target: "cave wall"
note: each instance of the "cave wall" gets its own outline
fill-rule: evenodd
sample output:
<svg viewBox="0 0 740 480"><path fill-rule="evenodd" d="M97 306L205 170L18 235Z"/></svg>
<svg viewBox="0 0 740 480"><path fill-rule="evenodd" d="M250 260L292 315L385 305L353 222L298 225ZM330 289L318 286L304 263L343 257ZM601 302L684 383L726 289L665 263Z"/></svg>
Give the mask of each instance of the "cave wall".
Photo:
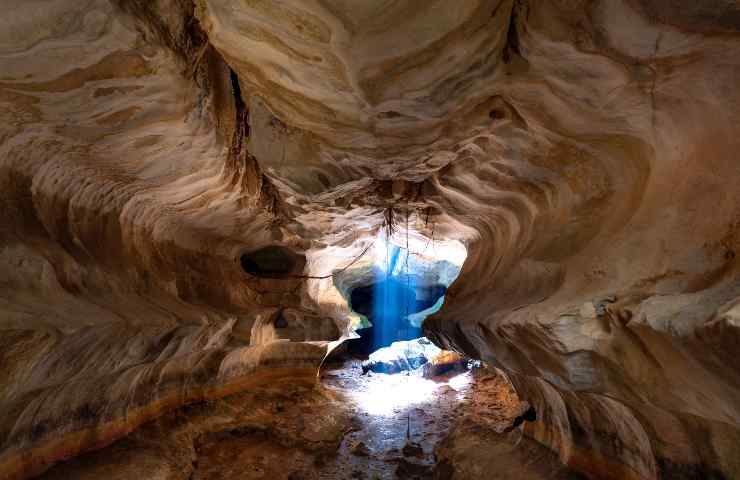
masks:
<svg viewBox="0 0 740 480"><path fill-rule="evenodd" d="M51 1L8 5L0 27L0 105L0 343L2 370L0 377L0 478L29 478L61 460L111 443L145 422L181 405L221 396L283 375L313 378L331 340L338 338L336 323L301 296L306 283L299 279L278 280L248 275L240 265L241 254L275 243L299 253L304 247L300 240L273 233L277 209L274 195L244 146L249 127L228 67L199 30L191 2ZM272 339L305 337L323 342L250 342L252 326L288 307L292 323Z"/></svg>
<svg viewBox="0 0 740 480"><path fill-rule="evenodd" d="M738 425L740 404L737 362L731 359L737 350L738 326L734 315L740 291L737 262L738 232L737 161L738 97L730 86L738 74L736 33L726 25L707 26L705 18L666 10L658 19L650 15L652 3L595 2L588 9L566 9L563 2L530 3L520 29L519 48L529 67L529 81L513 86L517 110L526 125L517 135L536 140L539 126L547 123L547 142L510 146L511 169L547 168L549 177L524 187L534 193L522 196L523 189L509 183L485 221L468 220L490 236L468 246L470 260L448 294L445 309L427 322L426 329L440 344L472 354L508 369L520 392L527 392L542 413L540 426L526 426L530 434L561 454L561 459L599 478L733 478L738 475ZM456 191L471 204L477 193L468 186L487 183L441 180L440 185ZM485 155L469 163L467 171L485 172Z"/></svg>

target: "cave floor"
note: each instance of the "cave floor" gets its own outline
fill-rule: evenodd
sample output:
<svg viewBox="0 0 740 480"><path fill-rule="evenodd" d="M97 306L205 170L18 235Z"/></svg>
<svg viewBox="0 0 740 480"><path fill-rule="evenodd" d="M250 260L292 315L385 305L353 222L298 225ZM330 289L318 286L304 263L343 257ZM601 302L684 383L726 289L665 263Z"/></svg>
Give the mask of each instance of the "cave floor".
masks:
<svg viewBox="0 0 740 480"><path fill-rule="evenodd" d="M386 479L403 478L431 478L435 464L434 449L448 434L454 422L460 415L460 405L469 399L472 376L470 372L450 374L430 381L418 375L402 373L392 375L380 374L361 375L360 363L349 362L341 368L325 371L322 376L322 383L328 388L345 398L355 414L353 429L346 435L330 468L335 475L326 478ZM343 477L342 473L350 474Z"/></svg>
<svg viewBox="0 0 740 480"><path fill-rule="evenodd" d="M528 447L518 428L506 433L523 407L503 377L493 371L454 373L428 381L419 376L372 374L363 376L359 361L353 360L323 368L320 382L303 377L277 379L261 387L215 400L194 404L164 415L109 446L56 465L41 477L47 479L168 480L263 479L357 479L576 478L563 471L549 453L533 445Z"/></svg>

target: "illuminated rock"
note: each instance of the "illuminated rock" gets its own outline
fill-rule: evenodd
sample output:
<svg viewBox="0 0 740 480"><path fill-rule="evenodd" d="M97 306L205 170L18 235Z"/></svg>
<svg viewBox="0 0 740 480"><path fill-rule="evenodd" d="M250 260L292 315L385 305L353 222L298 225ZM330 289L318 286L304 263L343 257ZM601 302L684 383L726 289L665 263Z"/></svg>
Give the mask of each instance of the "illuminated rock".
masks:
<svg viewBox="0 0 740 480"><path fill-rule="evenodd" d="M384 373L391 374L420 368L432 359L438 356L441 350L425 338L419 338L414 340L394 342L388 347L381 348L372 353L367 360L362 363L363 372L371 371L377 373Z"/></svg>

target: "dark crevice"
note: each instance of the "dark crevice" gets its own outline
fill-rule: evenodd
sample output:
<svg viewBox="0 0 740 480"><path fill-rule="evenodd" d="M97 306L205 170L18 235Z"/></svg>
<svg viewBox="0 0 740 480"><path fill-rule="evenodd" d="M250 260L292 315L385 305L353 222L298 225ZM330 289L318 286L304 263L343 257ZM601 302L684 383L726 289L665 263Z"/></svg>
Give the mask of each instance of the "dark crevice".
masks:
<svg viewBox="0 0 740 480"><path fill-rule="evenodd" d="M235 186L241 182L244 192L251 196L257 194L261 206L271 217L270 221L274 224L281 221L282 216L285 212L281 205L279 193L271 181L262 171L256 158L247 151L246 144L251 132L249 121L249 110L243 99L241 86L237 72L229 67L229 75L236 114L235 124L226 172L230 173L230 183ZM245 206L248 204L246 200L242 200Z"/></svg>
<svg viewBox="0 0 740 480"><path fill-rule="evenodd" d="M244 137L248 137L250 133L249 118L249 114L248 109L243 99L238 74L233 69L229 68L229 75L234 99L234 103L236 114L237 129L241 129L241 133Z"/></svg>
<svg viewBox="0 0 740 480"><path fill-rule="evenodd" d="M241 191L247 194L239 201L245 206L249 204L249 198L258 195L259 202L266 212L274 217L278 211L278 196L277 192L260 168L256 158L247 151L246 144L250 133L249 118L249 112L242 96L242 91L238 75L233 69L229 68L229 77L234 101L235 117L235 122L227 164L225 171L230 185L236 187L241 184Z"/></svg>
<svg viewBox="0 0 740 480"><path fill-rule="evenodd" d="M404 115L396 111L386 111L378 114L378 118L385 119L390 119L402 117Z"/></svg>
<svg viewBox="0 0 740 480"><path fill-rule="evenodd" d="M255 277L268 278L284 278L294 276L298 272L302 271L305 264L305 257L295 253L291 250L285 247L277 245L272 245L261 248L255 251L243 254L240 259L241 266L245 272Z"/></svg>
<svg viewBox="0 0 740 480"><path fill-rule="evenodd" d="M230 80L234 97L235 102L235 106L238 112L247 109L243 101L241 94L241 89L237 73L233 69L229 68L230 76Z"/></svg>
<svg viewBox="0 0 740 480"><path fill-rule="evenodd" d="M208 43L208 38L194 14L196 5L190 0L182 0L165 4L143 0L116 0L112 3L122 10L138 20L146 37L155 39L159 43L176 53L185 64L189 64ZM173 21L178 15L180 21Z"/></svg>
<svg viewBox="0 0 740 480"><path fill-rule="evenodd" d="M275 318L273 322L273 326L278 329L283 329L288 327L289 325L287 320L283 314L283 310L281 308L276 314Z"/></svg>
<svg viewBox="0 0 740 480"><path fill-rule="evenodd" d="M495 122L508 120L513 126L524 129L527 129L527 123L514 106L503 97L499 95L494 95L489 101L490 106L489 117L491 120Z"/></svg>
<svg viewBox="0 0 740 480"><path fill-rule="evenodd" d="M650 100L651 98L651 123L654 130L656 127L656 95L655 95L658 73L658 69L656 61L660 47L660 43L662 39L663 32L662 31L657 35L655 43L652 63L648 67L651 71Z"/></svg>
<svg viewBox="0 0 740 480"><path fill-rule="evenodd" d="M505 46L503 50L503 60L506 64L510 63L514 55L521 57L520 42L519 32L517 26L519 22L521 13L526 7L525 2L521 0L515 0L512 10L507 31L507 37Z"/></svg>
<svg viewBox="0 0 740 480"><path fill-rule="evenodd" d="M505 431L509 432L513 430L525 422L533 422L537 420L537 416L536 411L531 405L525 412L515 418L511 426L506 428Z"/></svg>

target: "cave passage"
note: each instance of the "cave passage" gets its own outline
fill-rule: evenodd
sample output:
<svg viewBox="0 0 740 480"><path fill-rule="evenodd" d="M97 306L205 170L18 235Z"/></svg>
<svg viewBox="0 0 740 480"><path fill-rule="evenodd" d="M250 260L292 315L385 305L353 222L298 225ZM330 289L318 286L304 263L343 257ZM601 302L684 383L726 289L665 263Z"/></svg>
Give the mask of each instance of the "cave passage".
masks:
<svg viewBox="0 0 740 480"><path fill-rule="evenodd" d="M360 331L361 335L370 335L372 339L372 351L388 346L394 341L415 339L421 336L421 326L413 323L409 317L413 314L430 310L443 300L446 289L445 285L437 284L426 286L414 285L411 278L389 277L379 278L372 284L355 288L351 294L351 303L353 310L366 316L373 325L364 332Z"/></svg>
<svg viewBox="0 0 740 480"><path fill-rule="evenodd" d="M364 356L390 345L394 342L417 339L422 336L421 324L424 319L441 308L448 285L455 279L460 268L447 261L428 258L420 258L406 249L387 240L380 236L376 242L375 263L371 274L366 276L363 282L355 285L348 293L350 309L366 317L370 326L356 330L361 338L351 344L350 348L353 352Z"/></svg>

